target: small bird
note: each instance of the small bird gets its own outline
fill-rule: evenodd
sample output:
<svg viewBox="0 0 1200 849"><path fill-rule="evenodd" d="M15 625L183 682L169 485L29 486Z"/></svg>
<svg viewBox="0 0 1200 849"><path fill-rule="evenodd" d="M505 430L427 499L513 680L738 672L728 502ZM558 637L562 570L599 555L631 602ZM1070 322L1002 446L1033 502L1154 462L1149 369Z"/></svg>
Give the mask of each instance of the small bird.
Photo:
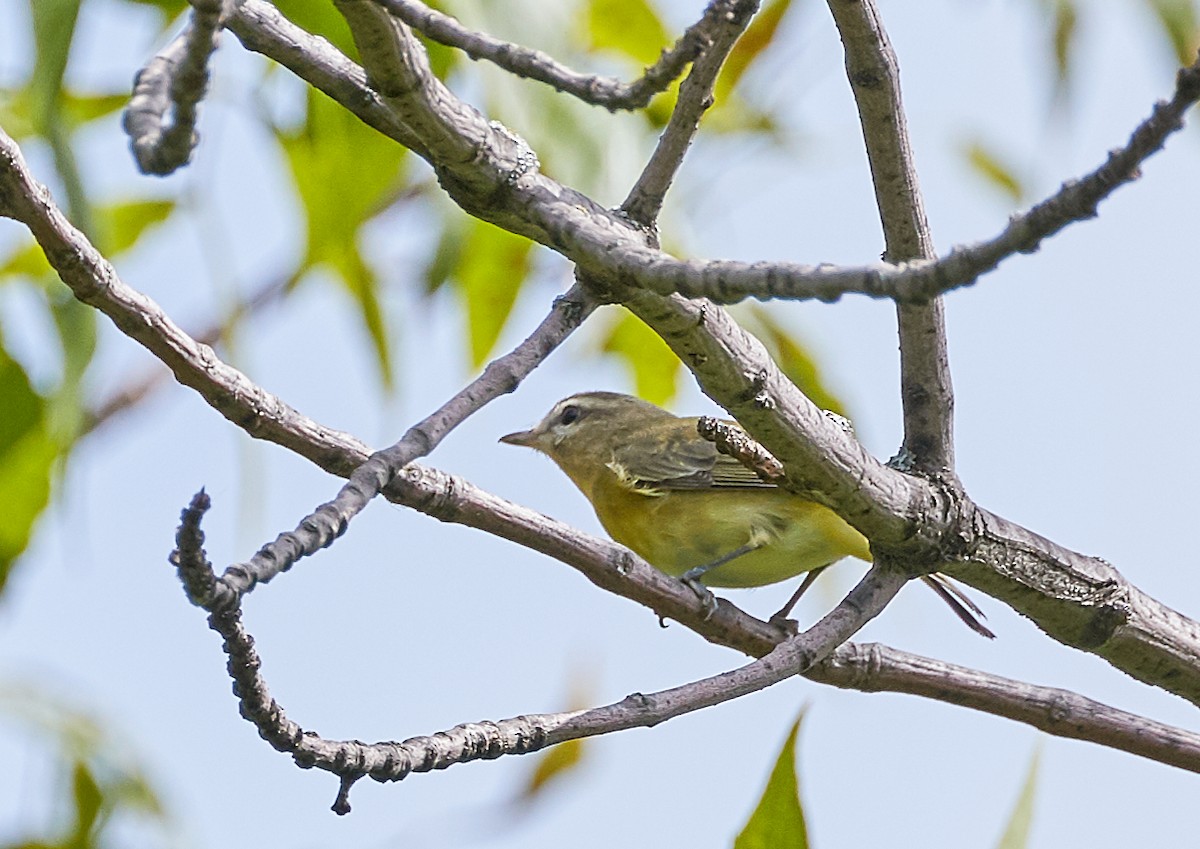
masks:
<svg viewBox="0 0 1200 849"><path fill-rule="evenodd" d="M667 574L713 587L758 587L809 573L798 591L774 619L784 617L821 570L844 557L872 561L868 540L828 508L764 481L734 458L722 454L697 432L698 417L679 417L649 402L622 393L584 392L560 400L534 428L501 436L502 443L533 448L549 456L586 496L609 535ZM995 635L976 618L984 613L943 575L922 576L924 581L976 632L992 639Z"/></svg>

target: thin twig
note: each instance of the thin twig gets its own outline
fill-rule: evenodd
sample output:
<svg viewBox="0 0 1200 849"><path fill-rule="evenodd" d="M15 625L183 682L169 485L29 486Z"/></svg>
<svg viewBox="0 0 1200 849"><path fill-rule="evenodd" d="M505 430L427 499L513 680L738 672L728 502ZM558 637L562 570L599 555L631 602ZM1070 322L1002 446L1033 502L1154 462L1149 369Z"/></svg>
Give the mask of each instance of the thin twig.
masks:
<svg viewBox="0 0 1200 849"><path fill-rule="evenodd" d="M293 566L297 561L326 547L345 531L350 521L412 461L428 454L456 427L492 400L511 392L592 313L597 303L578 287L574 288L556 299L549 314L528 337L508 353L491 361L482 373L427 417L410 427L400 440L387 448L373 454L355 470L333 499L321 505L298 523L294 531L281 533L274 541L263 546L249 561L228 566L221 580L223 586L239 597Z"/></svg>
<svg viewBox="0 0 1200 849"><path fill-rule="evenodd" d="M605 107L613 111L643 108L657 94L665 90L700 53L708 43L722 0L714 0L696 23L690 26L671 48L663 50L660 58L631 84L610 77L580 74L539 51L501 40L466 27L454 18L415 0L376 0L388 11L432 40L463 51L473 59L487 60L517 76L539 81L588 103Z"/></svg>
<svg viewBox="0 0 1200 849"><path fill-rule="evenodd" d="M697 432L703 438L713 442L720 453L732 457L757 474L763 482L776 485L782 485L787 481L783 465L736 424L719 420L713 417L703 416L697 421Z"/></svg>
<svg viewBox="0 0 1200 849"><path fill-rule="evenodd" d="M923 204L901 96L898 60L888 38L874 0L828 0L844 46L847 76L854 94L868 156L876 200L886 244L884 260L892 264L935 257L934 245ZM953 417L954 401L944 317L944 306L939 296L926 303L896 303L899 340L901 393L904 428L901 468L939 477L953 477L954 464Z"/></svg>
<svg viewBox="0 0 1200 849"><path fill-rule="evenodd" d="M172 559L192 601L210 612L209 625L221 635L242 716L253 723L266 741L305 768L316 767L340 776L339 790L332 809L341 816L350 812L349 791L358 779L368 776L379 782L402 780L414 772L425 772L475 760L530 753L560 742L656 724L752 693L813 668L885 607L909 579L899 572L874 566L841 604L804 633L788 638L757 660L735 670L657 693L632 695L613 705L565 714L521 716L514 719L463 724L431 736L376 743L328 740L288 719L281 705L270 696L254 643L242 624L239 605L222 606L217 591L219 582L203 550L202 518L209 505L208 496L201 490L183 512Z"/></svg>
<svg viewBox="0 0 1200 849"><path fill-rule="evenodd" d="M759 5L758 0L715 0L709 8L718 23L713 29L710 42L696 61L680 88L679 98L653 153L621 208L635 222L648 227L656 221L666 194L698 129L701 118L711 105L715 82L736 41L745 30Z"/></svg>
<svg viewBox="0 0 1200 849"><path fill-rule="evenodd" d="M129 137L135 159L144 174L166 175L187 164L200 139L196 130L197 108L205 95L209 79L208 62L218 43L218 37L232 0L190 0L193 10L187 29L147 63L135 77L133 94L123 116L123 126Z"/></svg>

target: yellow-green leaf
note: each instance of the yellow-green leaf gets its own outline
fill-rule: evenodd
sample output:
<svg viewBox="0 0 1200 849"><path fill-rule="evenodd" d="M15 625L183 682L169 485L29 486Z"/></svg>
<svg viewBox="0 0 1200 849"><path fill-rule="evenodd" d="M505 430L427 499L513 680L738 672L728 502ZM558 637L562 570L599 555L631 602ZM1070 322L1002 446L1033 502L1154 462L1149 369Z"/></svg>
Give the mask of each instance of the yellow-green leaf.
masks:
<svg viewBox="0 0 1200 849"><path fill-rule="evenodd" d="M472 366L477 368L486 361L507 321L521 286L528 274L532 242L483 221L472 219L458 254L458 261L450 278L465 301Z"/></svg>
<svg viewBox="0 0 1200 849"><path fill-rule="evenodd" d="M589 0L586 17L587 39L593 50L610 50L629 57L644 66L652 64L658 59L663 49L669 45L669 36L657 12L647 0Z"/></svg>
<svg viewBox="0 0 1200 849"><path fill-rule="evenodd" d="M1052 33L1052 49L1056 71L1056 90L1061 93L1065 91L1070 79L1071 62L1077 30L1078 16L1074 0L1055 0L1053 13L1054 17Z"/></svg>
<svg viewBox="0 0 1200 849"><path fill-rule="evenodd" d="M175 208L174 202L167 200L140 200L114 204L99 208L96 215L100 230L97 241L106 257L114 257L132 248L150 227L165 220Z"/></svg>
<svg viewBox="0 0 1200 849"><path fill-rule="evenodd" d="M737 84L745 73L773 42L781 21L791 5L791 0L771 0L760 11L735 45L721 71L714 89L714 98L717 104L722 103Z"/></svg>
<svg viewBox="0 0 1200 849"><path fill-rule="evenodd" d="M1182 65L1189 65L1195 61L1200 44L1200 23L1197 19L1197 10L1193 0L1146 0L1172 48L1176 59Z"/></svg>
<svg viewBox="0 0 1200 849"><path fill-rule="evenodd" d="M1015 203L1020 202L1025 194L1024 186L1012 168L1003 162L998 155L981 141L977 140L965 145L963 152L970 168L990 185L1005 195Z"/></svg>
<svg viewBox="0 0 1200 849"><path fill-rule="evenodd" d="M95 846L93 831L96 827L105 801L103 790L85 760L79 759L73 764L72 777L74 812L75 821L68 846L80 849Z"/></svg>
<svg viewBox="0 0 1200 849"><path fill-rule="evenodd" d="M2 591L16 559L27 547L35 522L49 501L52 467L58 451L47 430L45 400L36 393L22 367L0 346L0 408L5 411L0 417L0 503L5 506L0 512L0 591Z"/></svg>
<svg viewBox="0 0 1200 849"><path fill-rule="evenodd" d="M777 758L766 787L754 811L734 843L734 849L808 849L808 840L805 819L799 796L799 784L795 766L799 728L803 717L803 713L796 720Z"/></svg>
<svg viewBox="0 0 1200 849"><path fill-rule="evenodd" d="M680 361L663 340L640 320L622 307L617 318L608 327L601 338L600 349L621 359L631 372L638 396L657 404L665 404L673 398L677 390L677 380L681 367Z"/></svg>
<svg viewBox="0 0 1200 849"><path fill-rule="evenodd" d="M1024 782L1004 831L997 845L997 849L1024 849L1028 844L1034 813L1040 757L1040 748L1033 753Z"/></svg>
<svg viewBox="0 0 1200 849"><path fill-rule="evenodd" d="M743 311L738 311L737 316L747 329L762 341L775 362L793 383L820 408L851 418L845 406L833 391L827 387L816 362L795 335L782 325L766 307L756 304Z"/></svg>
<svg viewBox="0 0 1200 849"><path fill-rule="evenodd" d="M390 347L378 295L378 279L362 257L359 248L359 230L387 206L393 197L403 172L405 149L368 127L325 95L309 90L306 124L294 132L279 132L279 138L288 159L307 220L307 241L304 259L294 276L297 280L313 269L322 267L330 271L354 298L375 351L383 382L390 387L392 382Z"/></svg>

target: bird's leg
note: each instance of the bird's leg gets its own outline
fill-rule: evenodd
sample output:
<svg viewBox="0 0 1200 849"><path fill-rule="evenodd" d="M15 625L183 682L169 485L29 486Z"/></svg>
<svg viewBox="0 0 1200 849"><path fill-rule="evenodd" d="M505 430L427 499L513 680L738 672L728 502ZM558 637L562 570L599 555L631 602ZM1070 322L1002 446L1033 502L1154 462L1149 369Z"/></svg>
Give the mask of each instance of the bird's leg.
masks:
<svg viewBox="0 0 1200 849"><path fill-rule="evenodd" d="M695 592L701 599L704 609L706 620L716 611L716 601L711 591L701 583L701 578L710 571L735 559L759 548L764 543L752 541L717 559L688 570L679 579Z"/></svg>
<svg viewBox="0 0 1200 849"><path fill-rule="evenodd" d="M784 627L793 609L800 599L816 580L819 576L830 564L826 564L809 571L800 585L781 609L771 616L768 622Z"/></svg>

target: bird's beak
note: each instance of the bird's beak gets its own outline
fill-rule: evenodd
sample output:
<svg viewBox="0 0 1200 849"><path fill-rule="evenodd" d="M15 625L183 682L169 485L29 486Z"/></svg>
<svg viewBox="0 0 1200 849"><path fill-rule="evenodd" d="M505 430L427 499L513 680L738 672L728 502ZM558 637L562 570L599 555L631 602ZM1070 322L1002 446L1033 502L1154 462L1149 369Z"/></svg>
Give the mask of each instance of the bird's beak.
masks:
<svg viewBox="0 0 1200 849"><path fill-rule="evenodd" d="M511 433L500 437L499 442L506 444L527 447L536 448L538 444L540 434L535 430L527 430Z"/></svg>

